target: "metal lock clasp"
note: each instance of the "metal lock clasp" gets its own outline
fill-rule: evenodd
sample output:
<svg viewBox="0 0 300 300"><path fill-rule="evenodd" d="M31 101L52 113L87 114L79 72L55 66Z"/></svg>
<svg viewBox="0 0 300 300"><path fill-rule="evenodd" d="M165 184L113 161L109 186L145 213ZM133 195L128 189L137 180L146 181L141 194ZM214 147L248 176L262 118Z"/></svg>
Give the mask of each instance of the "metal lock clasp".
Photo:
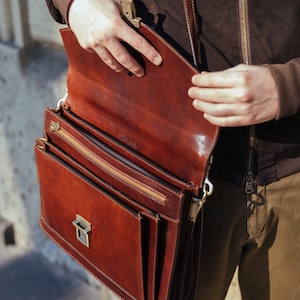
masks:
<svg viewBox="0 0 300 300"><path fill-rule="evenodd" d="M91 224L86 220L80 216L81 215L76 214L76 218L72 223L76 230L76 234L77 238L84 246L89 247L90 247L90 237L89 237L91 233Z"/></svg>
<svg viewBox="0 0 300 300"><path fill-rule="evenodd" d="M137 17L136 14L136 9L133 0L121 0L121 5L122 13L132 25L139 29L140 25L141 18Z"/></svg>

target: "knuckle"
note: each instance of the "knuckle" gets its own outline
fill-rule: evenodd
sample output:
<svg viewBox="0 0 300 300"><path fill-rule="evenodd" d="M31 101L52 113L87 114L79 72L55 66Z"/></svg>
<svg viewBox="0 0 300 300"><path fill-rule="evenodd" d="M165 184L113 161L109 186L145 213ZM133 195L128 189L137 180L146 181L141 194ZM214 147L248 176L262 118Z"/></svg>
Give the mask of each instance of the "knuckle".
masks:
<svg viewBox="0 0 300 300"><path fill-rule="evenodd" d="M238 101L242 103L249 103L251 100L251 95L248 89L249 88L243 87L242 87L238 89L236 94L237 98Z"/></svg>
<svg viewBox="0 0 300 300"><path fill-rule="evenodd" d="M91 30L87 35L85 38L85 43L88 47L93 48L95 48L101 46L105 47L106 45L110 43L114 36L116 35L113 29L109 26L107 26L103 25L102 27L96 26L95 29Z"/></svg>
<svg viewBox="0 0 300 300"><path fill-rule="evenodd" d="M98 52L97 52L101 59L106 65L115 70L117 70L119 66L116 62L114 58L111 56L109 52L108 52L104 49L98 49Z"/></svg>
<svg viewBox="0 0 300 300"><path fill-rule="evenodd" d="M133 67L129 68L130 71L135 74L139 73L141 70L142 69L138 66L131 66Z"/></svg>
<svg viewBox="0 0 300 300"><path fill-rule="evenodd" d="M128 65L130 61L129 55L126 54L126 53L118 52L120 53L116 53L116 57L120 64L123 65Z"/></svg>
<svg viewBox="0 0 300 300"><path fill-rule="evenodd" d="M240 111L241 115L246 116L248 117L246 118L251 118L251 113L252 111L250 106L246 105L242 107Z"/></svg>
<svg viewBox="0 0 300 300"><path fill-rule="evenodd" d="M224 116L224 112L226 114L225 110L221 107L220 106L216 106L213 111L212 113L216 116L219 117Z"/></svg>
<svg viewBox="0 0 300 300"><path fill-rule="evenodd" d="M243 71L239 76L240 85L244 86L248 85L251 78L251 76L249 72L247 71Z"/></svg>
<svg viewBox="0 0 300 300"><path fill-rule="evenodd" d="M241 118L241 124L246 126L249 125L255 124L255 116L251 115L247 115L249 116L243 116L245 117Z"/></svg>
<svg viewBox="0 0 300 300"><path fill-rule="evenodd" d="M203 95L205 100L209 101L210 102L214 102L216 98L217 100L218 96L218 91L216 91L213 89L208 89L206 92L204 89Z"/></svg>
<svg viewBox="0 0 300 300"><path fill-rule="evenodd" d="M220 125L218 126L225 127L229 127L233 126L233 123L224 119L221 121L220 120Z"/></svg>
<svg viewBox="0 0 300 300"><path fill-rule="evenodd" d="M101 37L97 36L98 37L92 37L88 38L84 41L81 44L82 47L87 50L90 49L94 49L98 47L103 45L105 41L106 40Z"/></svg>
<svg viewBox="0 0 300 300"><path fill-rule="evenodd" d="M133 46L138 49L144 48L142 47L145 45L145 41L143 37L139 35L137 35L133 40Z"/></svg>
<svg viewBox="0 0 300 300"><path fill-rule="evenodd" d="M103 62L107 65L111 67L115 67L113 66L115 65L113 60L112 57L111 57L107 55L104 55L100 58L102 58Z"/></svg>

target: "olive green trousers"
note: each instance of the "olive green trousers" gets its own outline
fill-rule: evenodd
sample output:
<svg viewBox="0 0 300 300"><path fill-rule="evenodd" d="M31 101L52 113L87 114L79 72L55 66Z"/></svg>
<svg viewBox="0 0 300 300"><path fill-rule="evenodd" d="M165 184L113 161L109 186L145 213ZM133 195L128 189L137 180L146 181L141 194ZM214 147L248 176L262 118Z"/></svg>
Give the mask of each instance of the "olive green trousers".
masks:
<svg viewBox="0 0 300 300"><path fill-rule="evenodd" d="M236 268L238 268L238 275L242 299L253 300L281 300L286 299L293 300L300 299L300 173L282 179L266 186L258 186L255 194L247 197L242 186L213 180L215 188L214 194L205 203L203 215L203 235L200 273L197 294L197 300L218 300L224 299Z"/></svg>

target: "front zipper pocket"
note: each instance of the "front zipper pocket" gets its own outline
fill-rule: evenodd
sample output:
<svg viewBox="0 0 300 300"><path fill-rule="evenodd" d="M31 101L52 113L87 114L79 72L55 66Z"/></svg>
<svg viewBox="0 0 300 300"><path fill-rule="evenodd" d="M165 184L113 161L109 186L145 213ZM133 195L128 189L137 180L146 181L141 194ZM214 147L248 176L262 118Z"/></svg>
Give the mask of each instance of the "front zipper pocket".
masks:
<svg viewBox="0 0 300 300"><path fill-rule="evenodd" d="M51 112L47 115L45 123L46 135L50 143L54 144L62 151L71 155L73 160L87 168L91 172L113 187L129 197L134 199L155 211L159 208L167 216L174 219L179 218L180 204L183 200L184 195L180 189L166 182L145 170L140 167L135 167L124 162L125 158L121 159L121 155L117 153L99 140L96 142L82 129L75 126L57 114L51 114Z"/></svg>
<svg viewBox="0 0 300 300"><path fill-rule="evenodd" d="M136 152L136 151L121 143L112 137L101 131L92 125L84 121L67 109L63 109L62 115L61 116L72 122L74 126L78 126L78 128L81 128L82 132L88 139L92 139L100 148L101 145L107 145L108 152L112 150L114 154L121 154L118 159L122 160L126 164L132 165L134 161L134 168L141 172L147 172L148 177L154 174L155 178L161 178L165 182L167 182L174 186L187 190L191 191L196 194L198 191L199 187L193 183L187 182L175 176L166 170L151 161L142 155Z"/></svg>
<svg viewBox="0 0 300 300"><path fill-rule="evenodd" d="M183 190L157 177L148 170L129 162L122 155L63 116L61 112L47 109L45 113L45 137L37 140L35 149L41 194L41 226L48 235L72 256L103 282L115 287L119 294L128 299L145 299L147 294L149 299L155 299L161 284L168 284L171 277L169 266L176 263L179 238L184 240L186 236L180 234L183 218L187 218L188 209L192 198L191 192ZM119 258L127 262L115 261L114 256L118 253L122 254ZM126 278L125 283L121 282L120 277ZM131 285L133 277L136 286ZM122 265L120 272L118 267L120 262ZM185 240L181 246L186 247ZM124 274L132 274L127 278Z"/></svg>
<svg viewBox="0 0 300 300"><path fill-rule="evenodd" d="M155 201L164 204L166 200L166 196L153 189L149 186L136 179L129 175L121 171L117 168L90 150L90 149L61 127L59 122L50 121L50 131L54 132L63 139L71 146L84 156L99 168L108 174L115 177L119 180L123 182L127 185L144 194Z"/></svg>
<svg viewBox="0 0 300 300"><path fill-rule="evenodd" d="M81 165L73 161L70 157L55 146L44 140L40 140L35 150L39 178L41 198L41 226L48 235L74 258L103 282L117 288L122 287L119 293L127 299L144 299L147 289L155 290L155 286L148 285L148 277L155 277L157 256L164 254L158 247L160 216L152 213L145 207L135 205L134 201L109 187L105 188L105 183L94 176ZM142 246L144 241L147 247ZM131 284L134 279L134 286ZM153 263L148 263L149 259Z"/></svg>

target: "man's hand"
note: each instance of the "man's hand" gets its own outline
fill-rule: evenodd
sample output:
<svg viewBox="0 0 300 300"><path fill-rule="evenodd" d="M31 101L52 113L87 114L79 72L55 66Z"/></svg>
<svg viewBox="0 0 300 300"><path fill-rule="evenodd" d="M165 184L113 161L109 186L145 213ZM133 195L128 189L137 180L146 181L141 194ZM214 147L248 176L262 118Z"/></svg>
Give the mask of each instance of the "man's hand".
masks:
<svg viewBox="0 0 300 300"><path fill-rule="evenodd" d="M279 102L277 89L273 78L270 72L266 67L258 66L238 65L238 66L219 72L204 72L193 76L192 81L194 86L189 89L188 94L193 100L193 106L198 110L204 112L204 117L212 124L223 127L244 126L265 122L274 119L278 113L279 107Z"/></svg>
<svg viewBox="0 0 300 300"><path fill-rule="evenodd" d="M109 67L118 72L125 70L131 72L137 76L141 77L145 74L143 69L128 52L121 42L122 41L126 42L138 51L154 64L159 65L162 61L162 57L146 40L133 29L125 23L120 14L120 4L119 0L75 0L72 4L69 11L69 23L70 27L76 36L80 45L87 50L96 52L99 56Z"/></svg>

